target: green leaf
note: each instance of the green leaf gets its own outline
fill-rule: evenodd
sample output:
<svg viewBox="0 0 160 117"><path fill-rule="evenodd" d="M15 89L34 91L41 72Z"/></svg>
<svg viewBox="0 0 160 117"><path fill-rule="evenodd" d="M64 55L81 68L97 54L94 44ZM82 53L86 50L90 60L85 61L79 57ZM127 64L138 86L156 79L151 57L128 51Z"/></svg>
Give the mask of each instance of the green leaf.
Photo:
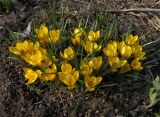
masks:
<svg viewBox="0 0 160 117"><path fill-rule="evenodd" d="M0 0L0 6L3 10L4 8L6 12L9 12L11 8L11 0Z"/></svg>
<svg viewBox="0 0 160 117"><path fill-rule="evenodd" d="M160 117L160 112L159 112L155 114L156 117Z"/></svg>
<svg viewBox="0 0 160 117"><path fill-rule="evenodd" d="M155 101L157 97L157 91L156 93L154 88L150 88L149 92L149 96L151 103Z"/></svg>
<svg viewBox="0 0 160 117"><path fill-rule="evenodd" d="M153 82L153 86L157 92L158 91L160 90L160 77L158 75L155 80Z"/></svg>

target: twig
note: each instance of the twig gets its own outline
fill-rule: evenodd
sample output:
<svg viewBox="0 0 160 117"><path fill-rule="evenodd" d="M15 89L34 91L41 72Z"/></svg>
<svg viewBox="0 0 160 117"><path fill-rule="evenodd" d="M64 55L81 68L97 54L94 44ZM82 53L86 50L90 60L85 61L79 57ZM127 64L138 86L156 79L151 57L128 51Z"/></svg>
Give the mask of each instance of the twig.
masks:
<svg viewBox="0 0 160 117"><path fill-rule="evenodd" d="M151 61L145 63L145 65L146 65L153 62L160 60L160 58L156 58L158 59L155 59Z"/></svg>
<svg viewBox="0 0 160 117"><path fill-rule="evenodd" d="M90 3L78 0L73 0L74 2L78 2L84 4L88 4Z"/></svg>
<svg viewBox="0 0 160 117"><path fill-rule="evenodd" d="M148 109L154 106L158 103L160 102L160 98L156 100L144 108Z"/></svg>
<svg viewBox="0 0 160 117"><path fill-rule="evenodd" d="M141 46L145 47L146 46L157 42L160 41L160 39L156 39L158 40L152 41Z"/></svg>
<svg viewBox="0 0 160 117"><path fill-rule="evenodd" d="M127 12L159 12L160 14L160 9L144 8L132 8L134 9L129 9L115 10L107 10L106 12L110 13L114 13ZM73 15L82 14L90 14L90 12L84 11L86 12L81 12L74 11L70 12L65 12L69 15ZM56 12L56 14L61 14L61 12Z"/></svg>
<svg viewBox="0 0 160 117"><path fill-rule="evenodd" d="M156 54L160 52L160 50L159 50L155 52L154 53L149 55L148 57L147 55L148 58L151 57Z"/></svg>
<svg viewBox="0 0 160 117"><path fill-rule="evenodd" d="M130 9L115 10L108 10L108 12L160 12L160 9L148 8L132 8Z"/></svg>
<svg viewBox="0 0 160 117"><path fill-rule="evenodd" d="M160 1L159 1L155 4L160 4Z"/></svg>
<svg viewBox="0 0 160 117"><path fill-rule="evenodd" d="M160 31L160 24L159 24L155 22L150 20L149 18L148 20L152 25L155 29Z"/></svg>
<svg viewBox="0 0 160 117"><path fill-rule="evenodd" d="M117 86L119 84L112 84L108 85L98 86L101 88L106 87Z"/></svg>

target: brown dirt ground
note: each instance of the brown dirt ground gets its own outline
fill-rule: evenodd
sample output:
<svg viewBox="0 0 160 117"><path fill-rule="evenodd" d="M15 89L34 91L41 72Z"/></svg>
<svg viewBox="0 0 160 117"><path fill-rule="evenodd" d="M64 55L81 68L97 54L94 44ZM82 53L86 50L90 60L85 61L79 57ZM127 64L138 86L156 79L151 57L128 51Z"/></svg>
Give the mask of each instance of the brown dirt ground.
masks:
<svg viewBox="0 0 160 117"><path fill-rule="evenodd" d="M150 117L154 116L155 108L145 109L144 106L148 105L149 101L145 91L139 89L146 86L144 85L138 88L134 88L132 84L128 83L126 87L110 87L105 90L96 90L95 92L84 94L77 94L76 91L68 91L64 88L56 89L48 89L42 93L39 93L30 89L24 82L21 71L21 65L14 60L9 57L8 47L12 44L7 38L7 30L11 30L16 31L25 29L29 21L34 18L38 19L42 11L47 17L49 13L48 2L44 0L24 0L20 1L20 0L16 3L13 3L13 9L8 13L0 12L0 74L0 116L3 117L55 117L63 116L80 117L105 117L103 116L110 117L140 117ZM132 24L134 31L140 35L143 35L142 43L146 43L160 38L160 31L156 30L148 20L155 21L156 16L160 16L160 12L120 12L116 13L114 12L107 14L114 19L118 20L120 25L119 29L121 32L125 32L130 24ZM90 8L89 5L85 0L80 1L76 0L69 0L71 7L72 5L73 10L79 12L75 15L83 14L84 16L91 12L93 12L103 7L107 7L109 11L110 10L118 10L123 9L147 7L152 8L160 8L160 2L157 0L93 0L93 4ZM57 1L52 0L57 6L57 11L65 0L61 0ZM158 108L159 106L155 107Z"/></svg>

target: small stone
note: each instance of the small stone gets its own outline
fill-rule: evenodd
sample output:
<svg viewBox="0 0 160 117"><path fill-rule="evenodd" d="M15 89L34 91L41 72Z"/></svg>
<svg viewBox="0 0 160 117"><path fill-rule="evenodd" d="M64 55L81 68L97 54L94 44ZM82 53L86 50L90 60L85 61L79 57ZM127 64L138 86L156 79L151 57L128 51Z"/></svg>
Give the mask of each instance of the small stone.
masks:
<svg viewBox="0 0 160 117"><path fill-rule="evenodd" d="M114 113L118 113L119 110L117 109L113 110L116 112Z"/></svg>
<svg viewBox="0 0 160 117"><path fill-rule="evenodd" d="M132 117L136 117L137 112L136 112L132 110L133 111L129 111L129 113Z"/></svg>

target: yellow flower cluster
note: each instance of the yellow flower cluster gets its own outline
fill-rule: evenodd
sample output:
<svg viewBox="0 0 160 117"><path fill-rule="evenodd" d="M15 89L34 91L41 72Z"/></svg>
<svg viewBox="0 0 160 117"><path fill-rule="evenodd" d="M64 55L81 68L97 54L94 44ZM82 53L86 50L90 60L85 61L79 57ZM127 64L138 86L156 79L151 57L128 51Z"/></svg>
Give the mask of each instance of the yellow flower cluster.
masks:
<svg viewBox="0 0 160 117"><path fill-rule="evenodd" d="M142 70L143 68L140 61L145 59L145 52L142 51L142 47L143 46L139 45L138 39L138 35L134 36L130 34L126 36L125 39L119 42L120 41L110 41L103 49L104 54L107 56L108 56L108 62L113 72L119 71L121 73L127 72L131 70Z"/></svg>
<svg viewBox="0 0 160 117"><path fill-rule="evenodd" d="M28 40L21 41L17 43L13 46L9 47L9 51L14 54L18 56L27 63L29 67L23 67L24 73L24 77L28 80L28 84L35 83L38 79L42 81L53 81L57 79L67 86L68 89L72 89L76 87L76 85L82 81L85 81L83 83L86 87L88 91L93 91L97 85L101 84L102 78L101 74L104 70L106 65L104 62L108 60L108 63L112 70L114 72L118 71L122 73L132 70L140 70L144 68L141 65L141 61L145 59L145 54L142 50L142 46L139 45L138 40L138 36L128 35L121 41L112 41L108 42L104 48L102 42L102 38L99 30L94 32L95 31L88 31L88 32L81 28L75 28L72 33L70 39L66 41L61 41L60 30L49 30L46 26L42 24L36 31L36 38L35 42ZM54 48L47 48L54 45ZM106 55L108 59L106 59L105 55ZM61 45L58 47L57 45Z"/></svg>
<svg viewBox="0 0 160 117"><path fill-rule="evenodd" d="M70 47L66 48L64 51L64 55L61 51L60 53L61 57L68 60L72 60L73 59L75 55L74 50Z"/></svg>
<svg viewBox="0 0 160 117"><path fill-rule="evenodd" d="M25 40L24 42L19 42L14 46L9 47L10 52L14 53L14 54L19 56L23 59L28 63L34 66L39 66L46 67L51 65L52 63L51 59L48 56L48 54L46 50L41 47L40 46L38 41L35 41L37 42L33 44L33 42Z"/></svg>
<svg viewBox="0 0 160 117"><path fill-rule="evenodd" d="M101 45L99 45L96 43L100 38L100 31L92 32L94 31L89 31L88 35L88 39L82 42L83 46L87 53L90 53L94 51L99 51L101 49Z"/></svg>
<svg viewBox="0 0 160 117"><path fill-rule="evenodd" d="M50 32L46 26L42 24L37 31L37 37L40 43L44 45L45 44L50 43L54 43L58 42L60 35L60 30L51 30Z"/></svg>
<svg viewBox="0 0 160 117"><path fill-rule="evenodd" d="M80 72L76 71L75 67L73 70L72 67L70 64L65 63L63 64L62 64L61 68L62 72L58 72L59 78L62 82L68 86L68 89L73 89L75 86L75 84L79 77L79 73Z"/></svg>
<svg viewBox="0 0 160 117"><path fill-rule="evenodd" d="M86 59L88 58L83 58L85 59L81 61L80 66L80 72L84 77L85 85L89 91L93 91L95 89L95 85L96 86L102 81L102 77L96 77L92 75L93 71L99 71L101 67L102 63L102 56L98 56L100 57L94 57L90 60Z"/></svg>
<svg viewBox="0 0 160 117"><path fill-rule="evenodd" d="M96 43L100 38L100 31L95 31L97 32L92 31L89 31L87 35L86 32L81 28L77 29L79 28L75 28L74 31L73 35L72 33L73 37L72 36L71 40L74 46L75 45L82 45L87 53L90 53L94 51L99 51L101 49L101 45L99 45ZM86 36L85 39L83 39L81 38L85 35Z"/></svg>

